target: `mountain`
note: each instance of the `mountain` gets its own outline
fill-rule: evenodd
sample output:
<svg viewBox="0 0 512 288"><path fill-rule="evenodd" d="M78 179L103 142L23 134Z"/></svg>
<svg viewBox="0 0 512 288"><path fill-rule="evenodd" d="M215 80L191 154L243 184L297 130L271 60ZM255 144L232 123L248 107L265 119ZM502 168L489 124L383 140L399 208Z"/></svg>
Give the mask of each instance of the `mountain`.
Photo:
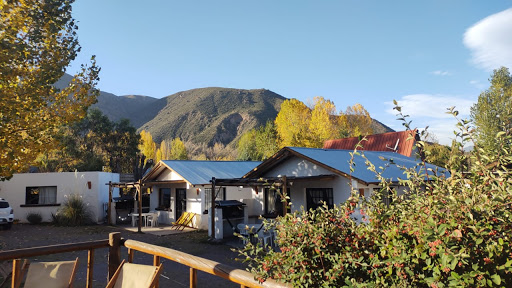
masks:
<svg viewBox="0 0 512 288"><path fill-rule="evenodd" d="M167 103L153 119L142 125L141 130L149 131L153 137L155 142L159 142L164 139L171 139L179 136L182 140L197 143L204 143L211 147L217 142L227 145L231 143L246 131L264 124L268 120L276 117L281 104L286 98L271 91L263 89L257 89L251 90L210 87L179 92L162 99Z"/></svg>
<svg viewBox="0 0 512 288"><path fill-rule="evenodd" d="M114 121L118 121L123 118L129 119L132 125L140 131L145 130L150 132L155 142L159 143L163 140L167 140L179 137L184 141L189 141L195 144L208 146L210 147L219 142L225 145L234 146L241 135L250 129L263 125L269 120L274 120L278 113L281 104L286 98L269 90L263 89L238 89L214 87L210 87L182 91L160 99L148 96L134 95L117 96L111 93L100 91L97 103L93 105ZM374 119L372 125L374 133L386 133L394 130ZM60 88L68 84L71 79L71 75L65 74L55 85Z"/></svg>

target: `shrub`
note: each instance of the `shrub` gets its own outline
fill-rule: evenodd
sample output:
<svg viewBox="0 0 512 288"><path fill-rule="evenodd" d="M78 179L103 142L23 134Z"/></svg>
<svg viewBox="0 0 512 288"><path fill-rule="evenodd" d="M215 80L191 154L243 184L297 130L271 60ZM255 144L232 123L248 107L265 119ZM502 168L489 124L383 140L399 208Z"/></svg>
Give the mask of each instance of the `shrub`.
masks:
<svg viewBox="0 0 512 288"><path fill-rule="evenodd" d="M56 214L52 216L54 224L65 226L79 226L88 224L92 223L92 215L89 208L80 195L76 194L72 194L68 196L66 201Z"/></svg>
<svg viewBox="0 0 512 288"><path fill-rule="evenodd" d="M330 210L326 207L313 211L302 211L279 218L275 222L266 224L277 231L279 251L264 251L262 247L250 244L240 251L249 263L250 270L262 281L268 278L284 281L298 287L506 287L512 287L512 178L509 171L512 166L511 136L509 132L497 134L498 151L485 151L476 147L470 158L471 167L466 167L467 171L460 172L461 163L468 163L462 153L452 155L450 168L457 167L451 171L451 177L437 176L435 172L415 169L403 171L410 176L400 183L408 188L404 195L394 196L389 206L384 205L379 192L368 199L358 199L355 189L350 200ZM355 209L359 209L367 220L359 224L352 216ZM391 191L389 181L381 177L381 192ZM463 141L472 137L463 121L461 125ZM368 168L380 176L380 169L367 162Z"/></svg>
<svg viewBox="0 0 512 288"><path fill-rule="evenodd" d="M27 221L31 224L40 224L42 221L42 215L38 212L29 212L26 217Z"/></svg>

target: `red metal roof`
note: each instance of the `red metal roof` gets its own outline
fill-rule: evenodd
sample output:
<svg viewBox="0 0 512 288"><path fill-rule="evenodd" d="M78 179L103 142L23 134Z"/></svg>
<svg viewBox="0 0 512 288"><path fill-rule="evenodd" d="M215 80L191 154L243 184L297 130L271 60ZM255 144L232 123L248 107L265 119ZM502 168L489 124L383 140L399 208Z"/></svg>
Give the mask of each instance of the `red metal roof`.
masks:
<svg viewBox="0 0 512 288"><path fill-rule="evenodd" d="M366 136L367 141L362 141L360 145L364 146L358 150L377 151L385 151L390 152L395 151L400 154L409 157L411 157L415 142L416 130L411 131L391 132ZM323 148L326 149L334 149L353 150L360 140L359 137L348 138L329 140L325 141Z"/></svg>

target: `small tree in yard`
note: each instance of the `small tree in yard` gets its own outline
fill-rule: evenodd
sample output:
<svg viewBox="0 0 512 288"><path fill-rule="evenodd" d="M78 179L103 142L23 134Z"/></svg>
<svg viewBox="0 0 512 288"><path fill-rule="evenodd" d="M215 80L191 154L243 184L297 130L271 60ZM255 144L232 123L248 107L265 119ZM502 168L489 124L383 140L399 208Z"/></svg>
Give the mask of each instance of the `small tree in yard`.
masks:
<svg viewBox="0 0 512 288"><path fill-rule="evenodd" d="M481 151L477 146L471 157L472 166L464 173L460 172L460 163L465 162L463 153L453 155L451 161L456 167L448 178L437 171L425 171L421 163L414 169L404 171L408 176L408 180L401 180L400 184L407 187L405 194L400 196L393 195L393 201L388 205L383 203L381 195L391 189L389 181L381 177L381 167L375 167L367 160L368 169L374 171L381 180L381 193L374 193L370 199L359 199L355 190L350 199L330 210L326 207L315 210L295 212L266 225L276 229L279 252L250 244L240 251L260 281L270 278L289 283L296 287L512 287L512 178L509 171L512 166L511 131L507 130L496 134L496 150ZM473 140L468 121L460 120L461 131L458 135L463 143ZM359 210L366 220L359 224L351 217L355 209ZM450 109L451 113L457 118L457 111ZM355 151L353 157L360 152Z"/></svg>

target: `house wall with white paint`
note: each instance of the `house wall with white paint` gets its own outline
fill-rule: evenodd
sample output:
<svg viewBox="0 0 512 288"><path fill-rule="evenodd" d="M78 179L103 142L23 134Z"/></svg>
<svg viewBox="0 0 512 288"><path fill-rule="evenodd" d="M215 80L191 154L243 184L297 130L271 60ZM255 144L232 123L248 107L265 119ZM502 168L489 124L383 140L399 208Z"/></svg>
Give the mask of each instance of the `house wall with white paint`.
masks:
<svg viewBox="0 0 512 288"><path fill-rule="evenodd" d="M0 197L4 198L9 201L14 210L15 219L19 219L21 223L28 222L26 216L30 213L40 213L44 222L48 222L52 221L52 214L56 214L58 210L66 201L70 194L76 194L80 195L88 207L93 216L93 220L99 223L103 222L105 217L104 204L108 202L108 181L119 182L119 174L106 172L54 172L52 173L24 173L16 174L8 181L0 182ZM49 198L43 201L43 190L48 190ZM114 195L119 192L114 191Z"/></svg>

